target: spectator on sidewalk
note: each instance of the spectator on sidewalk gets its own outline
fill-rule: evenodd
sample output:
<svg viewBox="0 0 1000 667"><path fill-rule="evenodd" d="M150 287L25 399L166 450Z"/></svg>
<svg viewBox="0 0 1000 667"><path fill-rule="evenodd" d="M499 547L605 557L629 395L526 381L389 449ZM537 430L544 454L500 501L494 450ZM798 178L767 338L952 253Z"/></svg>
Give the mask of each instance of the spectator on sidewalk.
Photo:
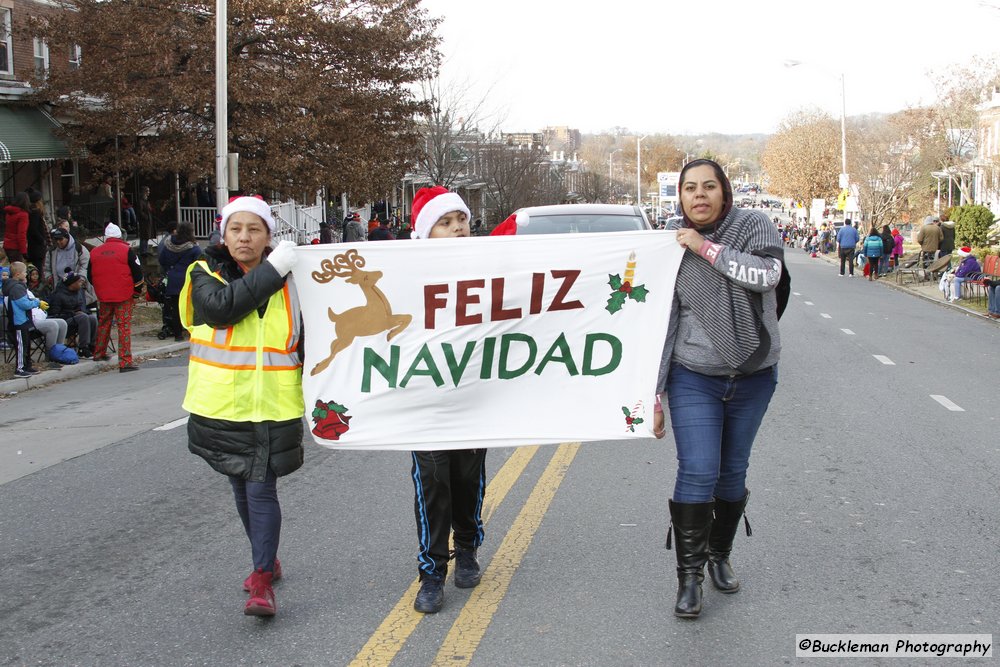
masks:
<svg viewBox="0 0 1000 667"><path fill-rule="evenodd" d="M210 235L208 241L208 246L216 246L222 244L222 236L220 226L221 226L222 216L221 214L216 214L213 225L213 230ZM176 222L170 231L164 238L168 238L176 229Z"/></svg>
<svg viewBox="0 0 1000 667"><path fill-rule="evenodd" d="M178 301L185 279L188 267L199 258L202 252L194 237L194 230L190 223L183 222L177 225L176 233L164 241L159 250L159 263L163 271L166 283L163 293L165 316L175 340L181 342L184 338L184 328L182 327L178 307Z"/></svg>
<svg viewBox="0 0 1000 667"><path fill-rule="evenodd" d="M988 310L987 317L994 319L1000 319L1000 279L994 279L986 278L983 282L987 295Z"/></svg>
<svg viewBox="0 0 1000 667"><path fill-rule="evenodd" d="M139 244L138 253L141 257L147 254L147 247L150 239L155 238L155 230L153 214L153 208L149 198L150 190L149 186L142 186L139 199L136 205L136 213L138 224L138 230Z"/></svg>
<svg viewBox="0 0 1000 667"><path fill-rule="evenodd" d="M97 315L88 311L84 288L86 281L83 275L70 273L57 284L49 300L49 318L59 318L66 321L71 330L75 330L77 337L77 349L80 357L89 358L93 356L94 340L97 331L98 321Z"/></svg>
<svg viewBox="0 0 1000 667"><path fill-rule="evenodd" d="M117 320L119 372L138 371L138 366L133 364L131 352L131 323L134 298L142 291L143 277L139 258L131 247L123 240L121 228L110 222L104 230L105 242L93 250L87 278L93 285L99 302L98 313L98 329L94 352L94 361L108 361L107 349L112 321Z"/></svg>
<svg viewBox="0 0 1000 667"><path fill-rule="evenodd" d="M895 246L895 242L892 236L889 225L885 223L880 234L883 242L883 253L879 263L879 274L884 275L888 274L890 270L891 258L893 250Z"/></svg>
<svg viewBox="0 0 1000 667"><path fill-rule="evenodd" d="M191 266L180 298L182 322L192 334L187 386L183 408L191 413L188 423L189 451L203 458L214 470L228 477L236 503L237 511L251 545L253 570L242 586L250 593L243 614L257 616L274 616L277 608L272 583L283 576L278 557L282 517L277 490L277 479L303 466L303 428L304 400L301 388L302 360L299 305L293 290L286 287L286 277L297 260L293 242L283 241L272 252L269 246L275 225L269 206L258 197L236 197L223 208L222 233L225 245L207 248L205 255ZM263 355L265 348L270 359L267 366L246 365L246 355ZM226 385L214 381L220 372L229 378Z"/></svg>
<svg viewBox="0 0 1000 667"><path fill-rule="evenodd" d="M388 221L379 221L378 226L369 232L369 240L372 241L395 240L395 237L389 228Z"/></svg>
<svg viewBox="0 0 1000 667"><path fill-rule="evenodd" d="M46 211L41 191L32 189L28 192L30 204L28 211L27 246L26 258L28 263L42 268L49 241L45 219Z"/></svg>
<svg viewBox="0 0 1000 667"><path fill-rule="evenodd" d="M367 234L361 222L360 213L354 212L348 218L346 222L343 237L343 242L359 242L367 240Z"/></svg>
<svg viewBox="0 0 1000 667"><path fill-rule="evenodd" d="M953 253L955 248L955 222L942 217L940 222L940 226L942 237L939 248L939 258Z"/></svg>
<svg viewBox="0 0 1000 667"><path fill-rule="evenodd" d="M29 222L30 199L27 193L21 192L16 195L12 205L4 206L5 220L5 227L3 245L3 249L10 263L26 261L27 252L27 233Z"/></svg>
<svg viewBox="0 0 1000 667"><path fill-rule="evenodd" d="M58 285L70 273L77 275L84 280L84 292L88 299L88 303L96 301L96 297L91 286L85 281L90 261L90 251L67 231L61 227L56 227L50 231L50 236L53 241L53 247L48 252L45 263L45 272L50 286Z"/></svg>
<svg viewBox="0 0 1000 667"><path fill-rule="evenodd" d="M955 270L950 283L950 295L947 299L951 302L958 301L961 297L961 286L967 280L982 272L982 268L978 260L972 253L972 248L967 246L958 249L959 260L959 264Z"/></svg>
<svg viewBox="0 0 1000 667"><path fill-rule="evenodd" d="M891 263L894 268L898 267L900 258L904 253L904 240L903 236L895 226L891 232L894 242L891 259Z"/></svg>
<svg viewBox="0 0 1000 667"><path fill-rule="evenodd" d="M883 254L883 241L881 236L876 227L872 226L863 243L862 251L867 261L868 281L877 280L879 276L879 262Z"/></svg>
<svg viewBox="0 0 1000 667"><path fill-rule="evenodd" d="M333 244L333 236L330 224L326 222L319 222L319 243L324 244Z"/></svg>
<svg viewBox="0 0 1000 667"><path fill-rule="evenodd" d="M845 263L849 268L849 275L853 277L854 273L854 264L855 250L859 240L858 230L854 228L850 219L846 219L844 224L838 231L836 239L840 264L839 275L844 277Z"/></svg>
<svg viewBox="0 0 1000 667"><path fill-rule="evenodd" d="M41 277L43 273L34 264L30 263L27 266L27 272L26 283L29 290L34 294L34 298L45 299L48 295L49 291L48 287L44 284Z"/></svg>
<svg viewBox="0 0 1000 667"><path fill-rule="evenodd" d="M401 227L398 235L396 240L410 240L412 237L412 233L410 225L405 222Z"/></svg>
<svg viewBox="0 0 1000 667"><path fill-rule="evenodd" d="M15 357L15 377L29 377L40 372L33 368L30 353L30 334L32 325L31 310L42 306L42 301L29 297L26 283L27 267L23 262L15 261L10 266L10 278L4 281L2 292L10 305L14 335Z"/></svg>
<svg viewBox="0 0 1000 667"><path fill-rule="evenodd" d="M943 236L938 219L933 216L926 216L924 223L918 233L916 241L921 247L921 256L924 269L936 259Z"/></svg>
<svg viewBox="0 0 1000 667"><path fill-rule="evenodd" d="M57 345L65 345L68 329L68 323L61 318L48 316L48 305L47 297L41 300L41 306L32 309L31 314L32 324L36 330L43 334L45 338L45 351L49 369L61 369L61 364L53 356L53 348ZM29 287L28 298L37 298Z"/></svg>

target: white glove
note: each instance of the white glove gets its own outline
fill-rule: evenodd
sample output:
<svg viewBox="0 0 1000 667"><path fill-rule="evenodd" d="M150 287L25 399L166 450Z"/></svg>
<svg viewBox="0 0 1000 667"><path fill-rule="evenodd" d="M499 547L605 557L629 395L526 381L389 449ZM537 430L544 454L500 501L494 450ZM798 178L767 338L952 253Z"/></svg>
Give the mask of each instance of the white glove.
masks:
<svg viewBox="0 0 1000 667"><path fill-rule="evenodd" d="M266 261L270 262L279 275L283 277L287 275L293 268L297 260L297 255L295 251L296 243L292 241L285 240L280 242L277 246L268 256Z"/></svg>

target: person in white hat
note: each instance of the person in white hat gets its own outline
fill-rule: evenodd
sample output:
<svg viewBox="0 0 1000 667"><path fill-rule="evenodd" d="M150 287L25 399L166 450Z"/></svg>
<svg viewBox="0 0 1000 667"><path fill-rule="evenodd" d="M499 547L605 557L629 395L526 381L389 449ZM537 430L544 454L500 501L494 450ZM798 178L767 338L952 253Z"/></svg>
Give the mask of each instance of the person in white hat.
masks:
<svg viewBox="0 0 1000 667"><path fill-rule="evenodd" d="M304 452L302 447L304 402L301 386L302 349L300 312L293 281L285 280L296 260L295 243L283 240L273 251L270 246L275 226L269 205L258 197L235 197L223 208L220 226L223 244L208 247L189 267L179 301L181 324L190 331L189 375L183 408L191 413L188 423L189 450L205 459L211 467L229 478L240 518L251 545L252 571L242 584L250 596L244 606L244 615L273 616L277 607L272 583L283 576L277 555L282 514L277 495L277 479L302 467Z"/></svg>
<svg viewBox="0 0 1000 667"><path fill-rule="evenodd" d="M111 325L113 318L118 324L118 359L120 372L136 371L140 368L133 363L131 352L131 323L134 299L140 294L144 280L138 256L128 243L124 241L121 229L112 222L105 227L105 242L92 251L87 272L88 281L93 285L98 301L98 328L93 358L96 362L109 360L107 353Z"/></svg>

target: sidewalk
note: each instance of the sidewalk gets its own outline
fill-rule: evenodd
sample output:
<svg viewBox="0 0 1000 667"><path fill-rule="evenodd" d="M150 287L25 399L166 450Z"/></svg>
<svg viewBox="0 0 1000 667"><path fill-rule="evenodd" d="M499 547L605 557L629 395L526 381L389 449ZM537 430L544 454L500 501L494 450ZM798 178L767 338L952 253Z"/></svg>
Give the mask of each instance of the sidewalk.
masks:
<svg viewBox="0 0 1000 667"><path fill-rule="evenodd" d="M986 307L985 303L978 309L970 305L971 301L966 299L956 302L947 301L938 287L937 281L909 282L902 284L898 284L896 274L891 273L875 282L938 304L961 311L969 315L980 317L991 322L1000 323L1000 321L989 318L986 314ZM820 254L816 257L825 261L833 267L833 273L837 274L839 270L839 259L836 253L830 253L825 255ZM868 280L862 274L862 268L855 266L855 273L854 280ZM845 280L851 279L845 276Z"/></svg>
<svg viewBox="0 0 1000 667"><path fill-rule="evenodd" d="M88 359L81 359L76 365L63 365L60 369L43 370L36 375L26 378L17 378L0 381L0 397L5 397L51 384L101 372L118 370L118 357L109 352L110 360L99 362ZM188 341L176 342L172 340L159 340L155 334L160 328L158 324L133 328L131 340L133 361L141 366L144 359L151 358L185 350L189 347ZM112 339L117 346L117 331L112 328Z"/></svg>

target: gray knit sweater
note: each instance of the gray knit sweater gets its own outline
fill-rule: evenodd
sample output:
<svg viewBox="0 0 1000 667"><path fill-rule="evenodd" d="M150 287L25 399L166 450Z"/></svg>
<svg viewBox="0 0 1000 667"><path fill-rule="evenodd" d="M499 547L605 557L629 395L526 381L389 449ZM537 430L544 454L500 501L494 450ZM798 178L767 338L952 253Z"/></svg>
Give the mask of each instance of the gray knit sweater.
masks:
<svg viewBox="0 0 1000 667"><path fill-rule="evenodd" d="M707 261L719 272L742 287L762 294L763 324L771 338L771 349L759 368L766 368L778 362L781 347L776 309L776 299L775 288L777 284L774 271L776 259L755 255L743 249L717 245L714 263L705 258L706 250L699 254L687 249L684 261ZM666 340L663 350L657 386L659 391L664 390L671 361L675 361L692 371L711 376L733 376L739 372L728 366L711 342L701 323L690 308L685 306L677 291L675 291ZM772 227L774 248L782 246L777 229ZM678 220L669 225L667 229L679 229L684 223Z"/></svg>

